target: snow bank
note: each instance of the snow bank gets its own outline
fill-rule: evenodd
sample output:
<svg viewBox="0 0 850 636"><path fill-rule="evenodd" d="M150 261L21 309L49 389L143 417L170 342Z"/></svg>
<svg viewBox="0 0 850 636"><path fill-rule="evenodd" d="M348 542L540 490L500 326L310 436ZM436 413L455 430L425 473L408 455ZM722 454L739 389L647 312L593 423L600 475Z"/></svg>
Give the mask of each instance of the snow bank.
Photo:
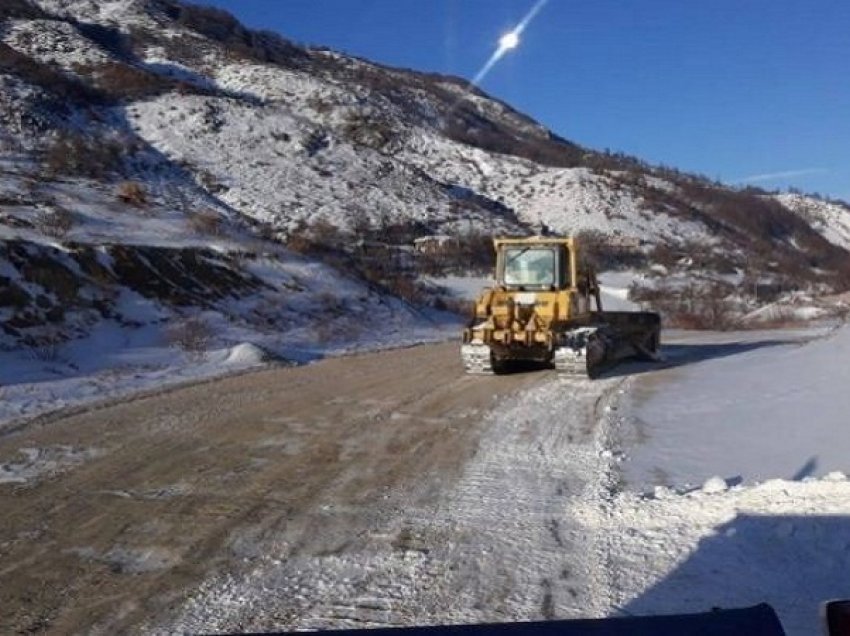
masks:
<svg viewBox="0 0 850 636"><path fill-rule="evenodd" d="M698 485L713 475L749 482L779 477L793 479L822 475L835 470L850 471L850 438L847 434L847 414L850 410L850 368L845 362L850 356L850 328L842 328L829 337L806 344L790 344L781 331L729 335L726 343L690 342L668 345L665 349L675 366L635 385L632 419L623 424L634 439L624 469L628 482L639 488L654 484Z"/></svg>

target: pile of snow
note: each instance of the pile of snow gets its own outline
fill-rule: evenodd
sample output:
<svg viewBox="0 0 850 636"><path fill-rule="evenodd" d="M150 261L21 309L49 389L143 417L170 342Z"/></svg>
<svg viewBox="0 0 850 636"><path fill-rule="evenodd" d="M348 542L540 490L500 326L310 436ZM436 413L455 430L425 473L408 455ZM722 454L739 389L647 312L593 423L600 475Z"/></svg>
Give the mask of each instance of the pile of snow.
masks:
<svg viewBox="0 0 850 636"><path fill-rule="evenodd" d="M842 310L842 304L839 300L817 297L801 292L793 292L784 295L777 300L756 309L744 315L740 320L742 325L757 325L761 323L779 324L811 321L831 317L836 317Z"/></svg>
<svg viewBox="0 0 850 636"><path fill-rule="evenodd" d="M251 343L242 343L229 349L225 358L223 364L229 366L236 366L240 368L259 365L268 360L268 354L259 347Z"/></svg>

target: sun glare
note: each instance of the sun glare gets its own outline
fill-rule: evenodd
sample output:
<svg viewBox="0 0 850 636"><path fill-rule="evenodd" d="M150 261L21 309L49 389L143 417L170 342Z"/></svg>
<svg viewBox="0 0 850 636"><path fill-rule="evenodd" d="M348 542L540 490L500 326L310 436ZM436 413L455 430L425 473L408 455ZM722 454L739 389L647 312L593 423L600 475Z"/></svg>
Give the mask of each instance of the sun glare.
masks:
<svg viewBox="0 0 850 636"><path fill-rule="evenodd" d="M497 48L482 68L471 81L471 86L478 86L490 70L507 52L516 48L520 43L520 37L526 28L537 14L549 0L537 0L537 1L514 29L505 33L500 37Z"/></svg>
<svg viewBox="0 0 850 636"><path fill-rule="evenodd" d="M514 31L510 31L502 36L499 41L499 48L503 50L510 50L515 48L518 46L520 39L518 34Z"/></svg>

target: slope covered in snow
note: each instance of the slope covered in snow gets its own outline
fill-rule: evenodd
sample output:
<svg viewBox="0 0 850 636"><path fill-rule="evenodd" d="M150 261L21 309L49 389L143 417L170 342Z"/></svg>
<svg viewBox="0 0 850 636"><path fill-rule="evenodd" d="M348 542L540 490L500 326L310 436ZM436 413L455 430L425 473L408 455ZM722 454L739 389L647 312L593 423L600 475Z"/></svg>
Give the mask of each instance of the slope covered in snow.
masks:
<svg viewBox="0 0 850 636"><path fill-rule="evenodd" d="M850 206L842 202L826 201L808 196L790 193L777 195L775 198L788 208L806 220L830 242L846 249L850 249Z"/></svg>

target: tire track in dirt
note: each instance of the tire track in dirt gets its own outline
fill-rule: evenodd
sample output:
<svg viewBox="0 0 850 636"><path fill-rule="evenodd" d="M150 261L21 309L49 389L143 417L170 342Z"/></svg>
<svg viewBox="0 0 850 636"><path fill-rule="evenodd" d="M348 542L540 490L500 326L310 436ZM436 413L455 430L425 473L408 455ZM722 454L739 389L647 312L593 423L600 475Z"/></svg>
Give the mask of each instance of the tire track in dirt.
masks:
<svg viewBox="0 0 850 636"><path fill-rule="evenodd" d="M42 629L58 633L126 630L157 622L202 582L220 577L241 577L273 558L292 560L350 553L377 537L390 520L403 519L407 509L428 509L457 479L476 449L484 414L512 394L545 381L545 372L492 378L473 378L462 375L456 344L440 344L323 361L306 367L268 370L205 383L51 420L49 426L26 427L0 438L0 464L12 467L26 449L38 449L32 457L56 457L48 450L67 447L86 461L48 466L19 483L0 483L0 608L0 633ZM284 619L267 617L274 624L284 624Z"/></svg>
<svg viewBox="0 0 850 636"><path fill-rule="evenodd" d="M471 622L587 616L598 577L594 537L569 515L574 502L599 497L601 482L600 431L596 428L601 400L623 384L622 379L563 381L541 371L541 382L502 402L485 418L480 435L464 450L469 457L456 480L423 479L386 494L382 512L339 549L323 552L303 546L282 546L240 577L225 577L208 581L167 627L168 631L296 629ZM341 513L328 504L326 522Z"/></svg>

